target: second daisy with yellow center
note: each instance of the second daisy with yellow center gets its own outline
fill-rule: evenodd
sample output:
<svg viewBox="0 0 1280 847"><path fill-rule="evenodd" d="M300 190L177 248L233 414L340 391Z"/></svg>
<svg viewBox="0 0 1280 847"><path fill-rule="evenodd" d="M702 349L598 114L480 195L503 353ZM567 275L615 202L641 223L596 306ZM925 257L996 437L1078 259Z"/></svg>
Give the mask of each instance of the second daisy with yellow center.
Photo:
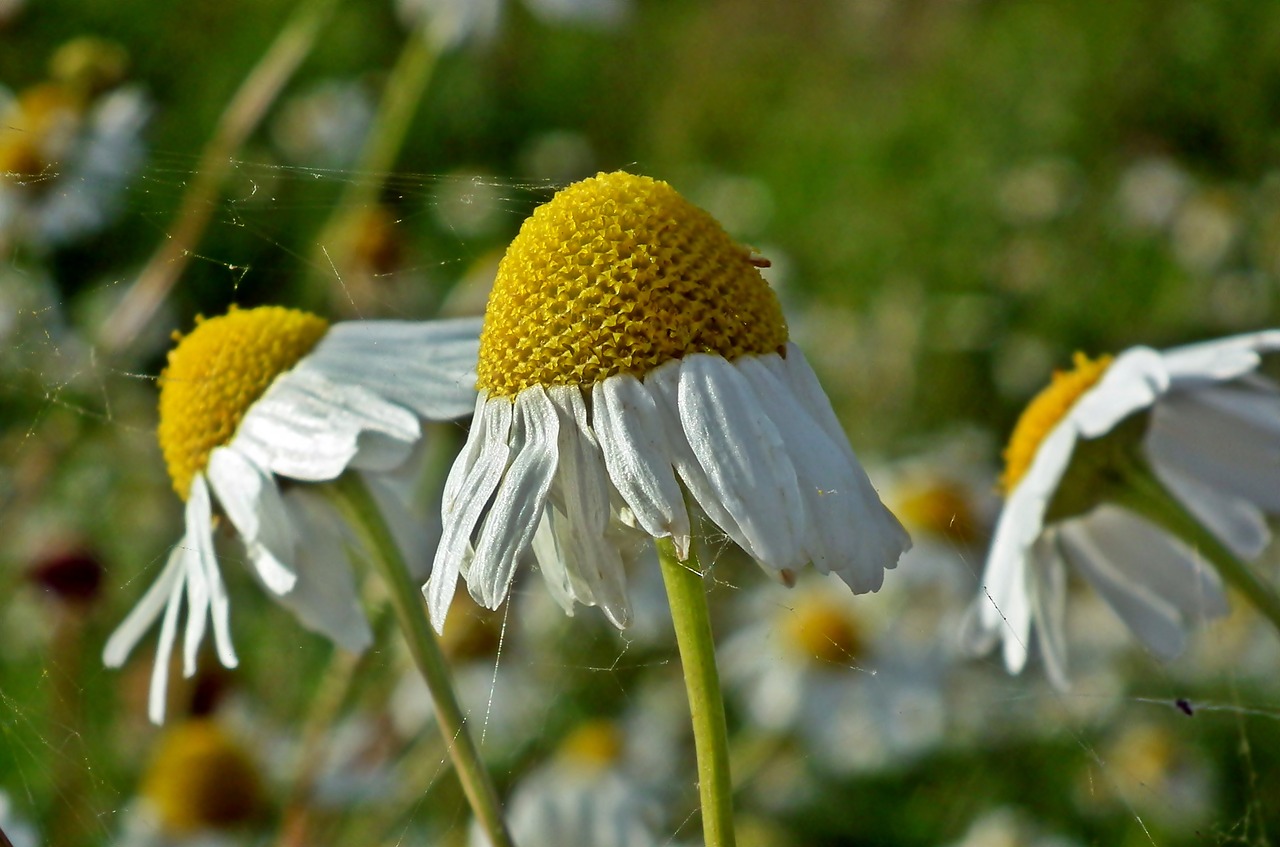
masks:
<svg viewBox="0 0 1280 847"><path fill-rule="evenodd" d="M550 589L569 613L576 603L599 606L619 628L630 619L623 565L627 534L669 540L683 559L693 530L685 496L775 577L789 583L805 563L837 573L857 592L874 590L910 542L868 482L802 352L790 341L781 309L750 250L736 243L707 213L687 202L665 182L614 172L571 185L527 219L501 264L485 317L478 368L480 393L470 437L445 486L444 532L427 592L436 626L442 626L457 579L463 575L476 601L492 609L504 600L521 555L532 550Z"/></svg>

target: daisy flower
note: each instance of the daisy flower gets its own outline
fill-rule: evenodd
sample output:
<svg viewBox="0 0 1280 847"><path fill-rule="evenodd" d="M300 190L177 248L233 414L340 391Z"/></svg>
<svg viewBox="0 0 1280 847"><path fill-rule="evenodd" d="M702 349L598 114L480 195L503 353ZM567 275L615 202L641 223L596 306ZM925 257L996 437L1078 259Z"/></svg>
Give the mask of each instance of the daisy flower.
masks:
<svg viewBox="0 0 1280 847"><path fill-rule="evenodd" d="M619 172L599 175L565 188L526 221L500 264L481 333L475 418L466 444L447 480L443 502L443 534L426 592L434 625L441 628L460 575L479 604L493 609L504 601L520 559L532 551L551 591L570 614L574 603L599 606L614 625L624 627L631 617L622 562L631 545L627 535L669 540L681 561L688 557L693 523L685 494L726 534L770 573L788 585L806 562L837 575L856 592L876 591L910 540L872 488L801 350L790 340L778 301L759 271L767 263L733 241L715 220L660 181Z"/></svg>
<svg viewBox="0 0 1280 847"><path fill-rule="evenodd" d="M1065 685L1065 566L1069 564L1094 587L1141 641L1160 658L1172 657L1183 649L1189 624L1227 612L1223 577L1238 585L1273 621L1278 619L1275 592L1250 574L1240 560L1254 559L1271 540L1263 515L1280 512L1280 390L1257 373L1262 354L1280 348L1280 331L1266 331L1160 351L1142 347L1092 360L1078 353L1072 371L1059 373L1022 413L1005 452L1006 468L1001 482L1007 500L997 523L980 594L968 622L970 645L983 652L1002 639L1005 666L1015 674L1025 665L1033 624L1047 673L1056 684Z"/></svg>
<svg viewBox="0 0 1280 847"><path fill-rule="evenodd" d="M119 667L149 627L163 613L148 713L157 724L163 719L169 661L184 600L189 607L183 645L184 671L190 677L210 619L218 658L229 669L238 663L230 635L228 598L213 546L214 501L243 541L252 570L271 595L290 607L304 623L349 650L362 651L371 641L371 632L360 608L342 537L323 501L300 489L284 495L275 477L306 482L333 481L346 470L387 471L403 463L421 435L420 418L441 420L464 416L472 404L478 323L471 319L432 322L360 321L335 324L301 311L271 306L240 310L202 321L171 350L160 384L158 437L176 493L185 501L185 531L157 579L105 645L105 664Z"/></svg>

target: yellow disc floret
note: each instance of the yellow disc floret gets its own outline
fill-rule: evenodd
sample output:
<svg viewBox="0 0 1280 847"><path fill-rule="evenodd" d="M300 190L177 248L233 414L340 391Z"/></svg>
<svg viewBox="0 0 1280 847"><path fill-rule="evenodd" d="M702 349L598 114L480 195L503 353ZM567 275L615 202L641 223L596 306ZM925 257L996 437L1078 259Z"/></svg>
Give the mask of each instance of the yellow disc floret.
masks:
<svg viewBox="0 0 1280 847"><path fill-rule="evenodd" d="M778 300L762 277L749 249L736 243L710 215L683 199L667 183L620 172L602 175L568 186L526 220L501 262L486 312L478 368L478 386L496 395L513 396L532 385L588 385L619 373L641 376L665 362L696 353L712 353L728 359L778 351L789 338Z"/></svg>
<svg viewBox="0 0 1280 847"><path fill-rule="evenodd" d="M622 757L625 740L624 734L619 726L612 721L604 719L589 720L574 728L562 741L558 751L561 759L580 766L595 767L606 767L615 763Z"/></svg>
<svg viewBox="0 0 1280 847"><path fill-rule="evenodd" d="M263 791L258 770L246 751L217 724L210 719L194 719L166 729L142 782L141 793L150 804L163 830L174 836L205 830L230 828L250 821L262 811Z"/></svg>
<svg viewBox="0 0 1280 847"><path fill-rule="evenodd" d="M1038 394L1021 414L1003 455L1006 465L1001 480L1001 488L1006 495L1016 487L1032 464L1041 443L1048 434L1063 418L1081 396L1098 382L1112 362L1113 357L1106 355L1091 360L1081 352L1074 355L1072 371L1055 371L1049 385Z"/></svg>
<svg viewBox="0 0 1280 847"><path fill-rule="evenodd" d="M195 474L205 470L211 450L230 441L245 413L279 374L290 369L315 346L329 328L326 320L305 312L273 306L242 310L233 307L226 315L206 320L197 317L197 327L185 337L174 335L179 344L169 353L168 365L161 374L158 437L175 490L185 500Z"/></svg>

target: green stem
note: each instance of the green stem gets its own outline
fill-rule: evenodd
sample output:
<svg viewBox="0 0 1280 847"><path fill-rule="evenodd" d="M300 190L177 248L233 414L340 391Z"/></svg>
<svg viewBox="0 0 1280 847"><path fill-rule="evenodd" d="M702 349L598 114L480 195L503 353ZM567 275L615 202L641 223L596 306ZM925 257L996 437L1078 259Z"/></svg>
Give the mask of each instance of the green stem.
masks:
<svg viewBox="0 0 1280 847"><path fill-rule="evenodd" d="M1182 540L1213 564L1225 581L1244 594L1253 605L1280 631L1280 596L1274 586L1262 579L1214 536L1155 476L1145 464L1135 464L1127 469L1124 485L1118 486L1112 497L1118 502L1167 530Z"/></svg>
<svg viewBox="0 0 1280 847"><path fill-rule="evenodd" d="M656 543L683 667L691 714L698 770L705 845L709 847L733 847L735 841L727 733L723 702L715 660L714 644L702 575L694 547L686 561L678 561L672 540L663 538Z"/></svg>
<svg viewBox="0 0 1280 847"><path fill-rule="evenodd" d="M397 619L415 661L431 693L438 723L467 798L492 847L514 847L501 814L501 805L492 781L480 758L479 752L465 725L466 721L455 694L444 655L427 615L421 592L414 586L401 553L367 486L357 474L349 471L328 487L343 514L359 532L386 584Z"/></svg>
<svg viewBox="0 0 1280 847"><path fill-rule="evenodd" d="M421 29L411 32L386 81L378 108L356 165L354 178L348 183L332 215L322 229L318 247L324 255L315 257L312 268L323 277L336 272L340 278L349 271L359 213L377 202L388 176L398 157L419 104L435 69L438 53L431 39Z"/></svg>

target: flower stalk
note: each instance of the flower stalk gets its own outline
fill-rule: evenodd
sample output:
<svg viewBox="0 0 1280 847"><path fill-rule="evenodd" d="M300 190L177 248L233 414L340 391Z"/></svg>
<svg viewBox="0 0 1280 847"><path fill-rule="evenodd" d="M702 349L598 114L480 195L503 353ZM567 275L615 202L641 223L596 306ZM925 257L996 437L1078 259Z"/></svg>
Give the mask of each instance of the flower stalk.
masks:
<svg viewBox="0 0 1280 847"><path fill-rule="evenodd" d="M727 729L706 595L695 546L691 545L687 560L679 561L670 537L655 540L676 634L690 708L695 745L705 844L709 847L732 847L735 843Z"/></svg>
<svg viewBox="0 0 1280 847"><path fill-rule="evenodd" d="M396 617L414 659L431 693L437 720L464 791L476 817L493 847L514 847L501 813L501 806L492 779L482 763L478 749L466 727L466 720L456 696L442 649L427 616L421 593L413 583L402 555L370 491L358 474L348 471L327 487L339 509L360 534L376 568L385 581Z"/></svg>

